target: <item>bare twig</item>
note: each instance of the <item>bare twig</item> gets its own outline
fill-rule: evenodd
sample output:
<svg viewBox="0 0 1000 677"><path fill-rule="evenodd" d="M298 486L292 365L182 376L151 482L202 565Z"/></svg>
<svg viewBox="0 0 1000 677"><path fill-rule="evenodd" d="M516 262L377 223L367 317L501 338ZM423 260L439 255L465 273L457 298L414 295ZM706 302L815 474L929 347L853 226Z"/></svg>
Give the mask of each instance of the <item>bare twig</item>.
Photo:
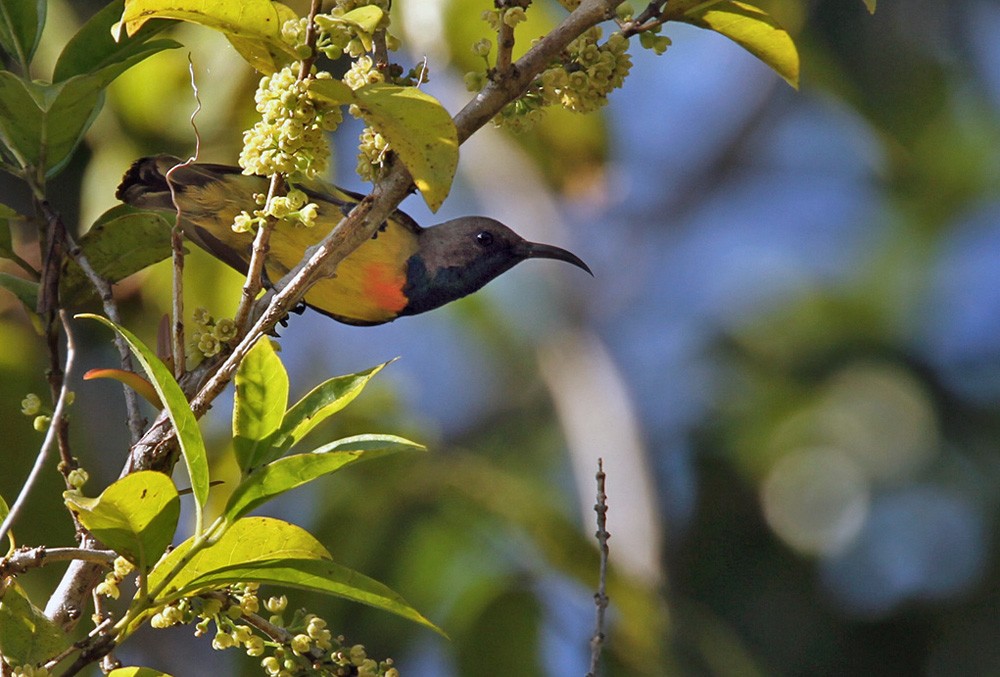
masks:
<svg viewBox="0 0 1000 677"><path fill-rule="evenodd" d="M515 44L514 31L514 27L510 25L504 20L503 11L501 7L499 26L497 33L497 57L495 67L495 77L501 78L505 76L511 67L512 59L512 52Z"/></svg>
<svg viewBox="0 0 1000 677"><path fill-rule="evenodd" d="M250 261L242 290L241 299L234 318L234 322L237 328L237 340L245 335L251 309L255 300L263 285L262 275L266 258L269 251L269 239L276 222L275 218L269 216L259 228L255 236ZM286 194L287 187L281 174L273 174L271 178L265 204L269 203L276 197Z"/></svg>
<svg viewBox="0 0 1000 677"><path fill-rule="evenodd" d="M0 527L0 543L4 540L23 508L29 494L39 478L42 470L51 454L53 445L58 435L59 422L64 420L66 407L68 406L68 390L64 377L56 401L53 416L40 449L36 457L35 462L17 497L11 506L8 514ZM70 374L74 363L76 352L75 342L71 333L67 316L65 311L59 310L59 316L67 338L65 367L64 374Z"/></svg>
<svg viewBox="0 0 1000 677"><path fill-rule="evenodd" d="M197 160L200 153L200 135L196 122L196 117L200 113L202 105L196 80L192 58L190 52L188 56L190 84L196 105L189 119L195 138L195 152L187 161L168 170L166 176L172 202L176 209L175 220L171 233L172 265L172 303L171 352L174 377L180 379L186 371L186 360L183 291L183 275L185 256L183 248L183 230L181 224L182 214L177 206L175 189L170 179L172 173L180 167L189 165Z"/></svg>
<svg viewBox="0 0 1000 677"><path fill-rule="evenodd" d="M0 578L18 575L31 569L44 566L51 563L77 560L86 561L111 566L117 554L113 551L71 547L51 548L44 546L40 546L32 548L21 548L12 553L7 557L0 561Z"/></svg>
<svg viewBox="0 0 1000 677"><path fill-rule="evenodd" d="M597 530L595 534L599 545L600 556L598 589L594 596L596 611L595 631L590 641L591 653L590 669L586 677L593 677L597 675L600 657L605 639L604 626L605 612L608 606L609 599L606 593L606 583L609 553L608 542L610 535L606 530L607 498L605 491L605 480L606 476L603 469L603 459L598 459L598 471L596 475L597 487L597 502L594 507L597 517Z"/></svg>
<svg viewBox="0 0 1000 677"><path fill-rule="evenodd" d="M115 324L122 325L122 319L113 295L111 285L93 267L71 235L67 231L66 238L69 248L69 255L81 269L99 297L105 314ZM127 419L131 443L135 444L143 434L142 418L136 392L127 385L123 385ZM115 332L113 341L119 356L121 368L126 371L134 371L131 352L125 340ZM61 221L61 217L51 209L47 203L42 203L46 216L50 221Z"/></svg>
<svg viewBox="0 0 1000 677"><path fill-rule="evenodd" d="M653 29L661 25L668 20L664 7L667 3L667 0L655 0L647 5L643 12L629 20L618 22L623 36L628 38L639 33Z"/></svg>

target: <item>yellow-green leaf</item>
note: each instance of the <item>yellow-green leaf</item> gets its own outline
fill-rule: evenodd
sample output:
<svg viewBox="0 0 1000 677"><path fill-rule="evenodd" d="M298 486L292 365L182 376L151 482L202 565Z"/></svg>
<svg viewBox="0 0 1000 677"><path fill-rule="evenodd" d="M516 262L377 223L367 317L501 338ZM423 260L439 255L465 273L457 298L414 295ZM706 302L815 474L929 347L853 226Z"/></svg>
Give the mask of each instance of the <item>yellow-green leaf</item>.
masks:
<svg viewBox="0 0 1000 677"><path fill-rule="evenodd" d="M4 522L9 514L9 507L3 497L0 495L0 525ZM8 554L16 548L16 543L13 534L13 529L7 531L7 533L9 544Z"/></svg>
<svg viewBox="0 0 1000 677"><path fill-rule="evenodd" d="M305 530L293 524L269 517L246 517L233 522L217 542L192 555L193 537L178 546L159 562L148 577L148 588L153 591L168 583L156 596L156 603L167 603L183 596L237 582L248 581L293 587L338 596L392 612L440 632L434 625L406 603L398 594L380 583L334 562L327 549ZM184 559L189 561L167 582L166 578Z"/></svg>
<svg viewBox="0 0 1000 677"><path fill-rule="evenodd" d="M876 0L863 0L870 14L874 14L876 10Z"/></svg>
<svg viewBox="0 0 1000 677"><path fill-rule="evenodd" d="M123 477L109 486L96 498L85 497L75 492L66 492L64 497L68 506L76 512L82 524L99 540L134 563L142 570L147 570L157 561L172 541L180 514L180 500L175 486L167 475L153 471L140 471Z"/></svg>
<svg viewBox="0 0 1000 677"><path fill-rule="evenodd" d="M254 67L267 66L266 55L270 49L287 52L290 58L294 58L291 47L281 39L281 27L284 21L297 15L286 6L266 0L241 0L237 2L221 2L217 0L126 0L125 8L119 23L112 29L117 39L123 29L128 36L132 35L151 19L174 19L198 24L223 33L231 40L236 39L238 49L249 47L248 42L257 42L256 49L245 55Z"/></svg>
<svg viewBox="0 0 1000 677"><path fill-rule="evenodd" d="M728 1L700 3L679 17L682 21L717 32L733 40L773 69L793 87L798 87L800 65L798 51L790 35L768 14L759 8L744 2Z"/></svg>
<svg viewBox="0 0 1000 677"><path fill-rule="evenodd" d="M263 40L228 34L228 40L237 52L254 68L261 73L270 74L275 72L294 60L295 56L284 41ZM297 18L295 12L285 5L278 3L273 4L278 13L280 24L288 20Z"/></svg>
<svg viewBox="0 0 1000 677"><path fill-rule="evenodd" d="M241 471L245 472L256 465L260 455L269 449L272 437L281 424L288 403L289 382L287 373L270 340L265 337L256 342L239 366L235 376L235 391L232 423L234 450Z"/></svg>
<svg viewBox="0 0 1000 677"><path fill-rule="evenodd" d="M279 457L307 434L321 422L344 408L356 398L374 375L390 363L386 362L362 372L332 378L317 386L307 394L287 411L278 430L275 434L270 448L257 455L254 466L269 462Z"/></svg>
<svg viewBox="0 0 1000 677"><path fill-rule="evenodd" d="M196 419L182 390L170 371L154 353L130 332L103 317L91 314L79 314L78 318L94 319L117 331L126 341L139 362L163 403L176 432L178 441L191 483L192 493L195 499L196 531L200 532L202 528L202 508L206 503L210 486L208 463L204 442Z"/></svg>
<svg viewBox="0 0 1000 677"><path fill-rule="evenodd" d="M163 213L138 210L127 205L117 205L101 215L79 241L79 246L96 273L110 282L114 283L171 256L171 230L174 220ZM60 278L60 297L67 306L79 305L97 296L92 285L80 267L75 262L69 261Z"/></svg>
<svg viewBox="0 0 1000 677"><path fill-rule="evenodd" d="M71 643L71 638L46 617L42 611L31 602L23 588L16 581L11 580L7 585L0 602L0 653L10 665L36 664L46 660L57 654Z"/></svg>
<svg viewBox="0 0 1000 677"><path fill-rule="evenodd" d="M331 555L323 545L302 528L277 519L266 517L247 517L234 522L214 544L194 554L182 569L169 581L169 585L157 597L158 601L167 602L208 585L195 582L222 568L238 563L249 566L263 561L278 559L301 559L332 560ZM154 591L182 560L190 556L190 551L196 537L192 537L179 545L158 563L150 573L148 579L148 589Z"/></svg>
<svg viewBox="0 0 1000 677"><path fill-rule="evenodd" d="M108 677L173 677L169 674L152 668L132 666L115 669L108 673Z"/></svg>
<svg viewBox="0 0 1000 677"><path fill-rule="evenodd" d="M355 102L365 120L388 140L390 146L410 172L416 185L431 210L436 211L447 197L457 168L459 147L456 130L448 112L436 99L415 87L406 87L381 83L374 83L354 90Z"/></svg>
<svg viewBox="0 0 1000 677"><path fill-rule="evenodd" d="M248 512L290 490L362 460L369 460L404 451L426 450L423 446L400 437L374 434L357 436L334 441L308 453L283 457L254 470L238 485L231 496L223 513L226 519L234 521Z"/></svg>

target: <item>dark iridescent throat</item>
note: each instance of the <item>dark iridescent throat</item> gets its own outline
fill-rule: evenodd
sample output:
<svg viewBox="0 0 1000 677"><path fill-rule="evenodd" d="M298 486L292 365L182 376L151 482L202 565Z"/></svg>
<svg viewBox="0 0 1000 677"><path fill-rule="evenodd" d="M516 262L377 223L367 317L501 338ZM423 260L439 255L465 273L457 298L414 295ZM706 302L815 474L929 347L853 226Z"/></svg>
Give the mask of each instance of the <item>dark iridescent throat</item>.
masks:
<svg viewBox="0 0 1000 677"><path fill-rule="evenodd" d="M428 311L475 292L522 260L514 254L508 254L502 258L492 257L485 257L474 259L462 266L442 267L432 272L428 270L424 260L417 253L407 261L407 281L403 291L408 300L407 305L399 315L412 315Z"/></svg>

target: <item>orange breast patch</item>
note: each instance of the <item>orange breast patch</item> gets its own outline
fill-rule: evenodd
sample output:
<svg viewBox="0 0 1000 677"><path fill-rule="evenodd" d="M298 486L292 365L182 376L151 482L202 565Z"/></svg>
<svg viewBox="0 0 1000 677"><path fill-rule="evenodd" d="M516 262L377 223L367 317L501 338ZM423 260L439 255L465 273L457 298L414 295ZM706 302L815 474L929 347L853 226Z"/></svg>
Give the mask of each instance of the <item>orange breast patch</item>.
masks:
<svg viewBox="0 0 1000 677"><path fill-rule="evenodd" d="M365 266L363 273L365 296L378 306L394 314L406 307L408 300L402 290L406 282L406 275L392 266L378 263L373 263Z"/></svg>

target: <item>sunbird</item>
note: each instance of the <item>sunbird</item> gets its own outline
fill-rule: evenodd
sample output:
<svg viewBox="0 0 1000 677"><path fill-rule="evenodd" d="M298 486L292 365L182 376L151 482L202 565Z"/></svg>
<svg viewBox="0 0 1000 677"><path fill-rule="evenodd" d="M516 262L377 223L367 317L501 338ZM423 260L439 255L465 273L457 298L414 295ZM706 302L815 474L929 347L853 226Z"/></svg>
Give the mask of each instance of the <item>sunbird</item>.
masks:
<svg viewBox="0 0 1000 677"><path fill-rule="evenodd" d="M340 263L334 276L320 279L305 294L304 304L339 321L351 325L377 325L431 310L474 292L520 262L530 258L546 258L568 262L592 274L590 269L578 256L560 247L526 241L500 222L483 216L463 216L426 229L397 209L373 236ZM243 174L239 167L202 163L178 166L167 180L167 172L182 162L166 154L139 159L128 169L116 193L117 198L136 208L180 212L181 225L186 237L220 260L245 274L251 257L253 234L236 232L231 228L238 213L255 209L254 194L267 194L267 178ZM323 182L296 184L318 207L315 227L278 223L271 235L264 271L268 280L277 281L301 260L307 248L317 244L362 197L357 194Z"/></svg>

